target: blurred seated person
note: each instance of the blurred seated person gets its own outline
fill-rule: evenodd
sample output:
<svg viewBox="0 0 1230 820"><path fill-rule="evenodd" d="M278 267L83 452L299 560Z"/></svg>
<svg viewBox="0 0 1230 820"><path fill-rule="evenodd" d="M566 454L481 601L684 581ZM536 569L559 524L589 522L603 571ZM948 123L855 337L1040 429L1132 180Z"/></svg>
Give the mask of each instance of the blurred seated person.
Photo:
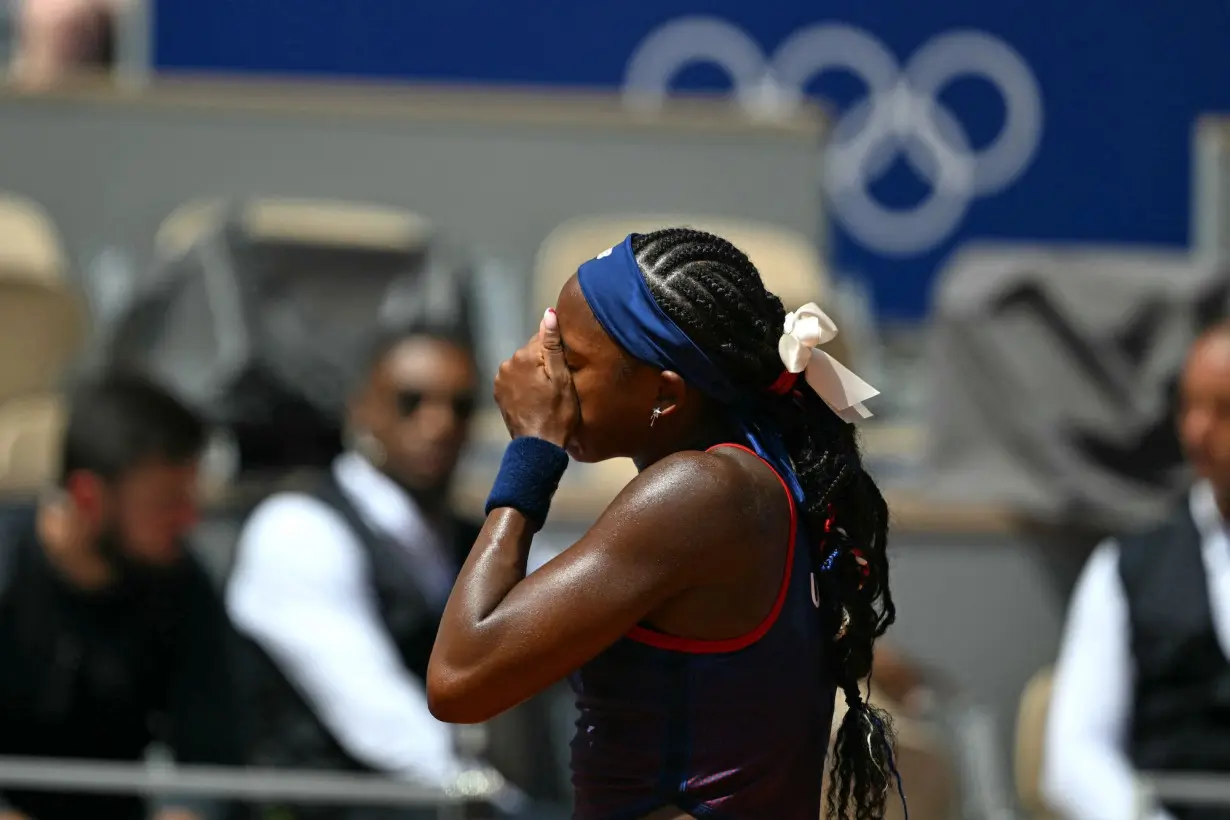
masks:
<svg viewBox="0 0 1230 820"><path fill-rule="evenodd" d="M478 525L455 517L449 506L450 484L464 444L475 403L477 373L471 347L450 331L424 326L381 339L347 411L349 446L314 492L274 494L255 509L242 529L226 598L231 619L246 639L249 662L244 664L252 716L253 764L382 772L438 786L450 786L461 769L450 727L430 716L423 682L439 619L462 560L477 537ZM302 810L298 817L354 816Z"/></svg>
<svg viewBox="0 0 1230 820"><path fill-rule="evenodd" d="M1147 771L1230 772L1230 540L1226 531L1230 512L1230 322L1205 332L1190 350L1181 381L1179 434L1198 481L1166 522L1153 530L1102 543L1092 555L1075 590L1055 675L1044 750L1042 792L1056 811L1072 820L1127 820L1136 816L1135 773ZM1230 818L1230 809L1168 805L1152 813L1153 820Z"/></svg>
<svg viewBox="0 0 1230 820"><path fill-rule="evenodd" d="M202 422L163 390L135 377L109 376L82 386L71 398L58 490L36 505L9 507L0 516L0 755L140 761L155 738L168 744L179 762L230 765L241 763L227 652L232 635L222 604L205 572L183 547L197 516L197 462L206 436ZM0 794L0 818L7 820L145 820L147 810L141 798L7 790ZM221 805L181 802L158 813L160 820L204 820L220 816Z"/></svg>
<svg viewBox="0 0 1230 820"><path fill-rule="evenodd" d="M119 14L122 0L11 0L16 4L15 52L11 68L13 80L25 88L36 89L49 87L78 72L109 68L114 60L115 21Z"/></svg>

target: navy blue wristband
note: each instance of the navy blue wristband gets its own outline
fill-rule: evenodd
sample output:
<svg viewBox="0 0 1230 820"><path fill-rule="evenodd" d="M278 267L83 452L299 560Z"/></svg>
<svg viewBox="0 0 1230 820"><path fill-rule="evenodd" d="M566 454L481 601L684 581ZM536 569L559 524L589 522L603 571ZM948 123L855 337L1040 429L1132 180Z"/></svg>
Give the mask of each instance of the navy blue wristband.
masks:
<svg viewBox="0 0 1230 820"><path fill-rule="evenodd" d="M511 508L523 513L539 530L547 518L552 498L568 465L569 457L564 449L548 441L532 437L521 437L513 440L505 450L500 468L485 508L487 514L498 508Z"/></svg>

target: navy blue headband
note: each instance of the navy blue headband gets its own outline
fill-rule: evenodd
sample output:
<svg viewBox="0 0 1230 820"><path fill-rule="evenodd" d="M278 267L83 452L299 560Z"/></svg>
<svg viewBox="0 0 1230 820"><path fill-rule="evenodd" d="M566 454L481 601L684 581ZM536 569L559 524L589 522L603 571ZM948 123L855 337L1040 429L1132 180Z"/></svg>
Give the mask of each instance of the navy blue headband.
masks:
<svg viewBox="0 0 1230 820"><path fill-rule="evenodd" d="M608 335L631 356L658 369L675 371L689 384L722 403L730 405L739 403L740 393L725 375L659 307L648 288L632 250L632 234L624 241L580 266L577 275L580 288L591 310Z"/></svg>

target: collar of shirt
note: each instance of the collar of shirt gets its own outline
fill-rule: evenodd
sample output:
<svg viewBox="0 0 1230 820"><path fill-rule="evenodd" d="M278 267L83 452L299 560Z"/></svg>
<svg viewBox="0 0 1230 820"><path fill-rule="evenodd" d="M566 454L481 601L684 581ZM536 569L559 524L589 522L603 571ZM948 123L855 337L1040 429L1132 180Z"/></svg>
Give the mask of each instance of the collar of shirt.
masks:
<svg viewBox="0 0 1230 820"><path fill-rule="evenodd" d="M416 575L423 591L433 603L441 608L446 600L457 570L444 547L440 533L430 525L422 511L409 494L357 453L347 452L339 456L333 464L334 475L342 491L367 523L405 549L415 566Z"/></svg>
<svg viewBox="0 0 1230 820"><path fill-rule="evenodd" d="M1201 555L1206 573L1212 618L1219 643L1225 655L1230 659L1230 536L1227 529L1227 523L1219 511L1211 485L1206 482L1200 482L1193 486L1189 497L1191 514L1201 537L1202 545Z"/></svg>
<svg viewBox="0 0 1230 820"><path fill-rule="evenodd" d="M1215 496L1211 484L1205 480L1194 485L1189 496L1189 501L1191 514L1205 544L1220 537L1225 537L1230 525L1222 515L1217 505Z"/></svg>

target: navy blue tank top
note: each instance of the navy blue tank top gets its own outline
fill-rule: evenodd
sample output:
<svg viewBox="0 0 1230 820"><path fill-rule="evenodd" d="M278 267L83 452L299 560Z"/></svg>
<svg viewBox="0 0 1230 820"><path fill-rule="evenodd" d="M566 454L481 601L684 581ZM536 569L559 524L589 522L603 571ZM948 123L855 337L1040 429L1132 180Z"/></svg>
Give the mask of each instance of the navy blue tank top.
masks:
<svg viewBox="0 0 1230 820"><path fill-rule="evenodd" d="M571 750L576 820L635 820L665 806L674 806L696 817L741 820L816 820L820 813L822 775L830 733L836 688L823 663L829 637L822 633L812 554L796 511L803 494L787 460L748 437L752 447L726 444L758 455L780 478L790 501L790 541L784 575L772 610L755 631L730 640L687 640L638 627L570 676L580 714Z"/></svg>

